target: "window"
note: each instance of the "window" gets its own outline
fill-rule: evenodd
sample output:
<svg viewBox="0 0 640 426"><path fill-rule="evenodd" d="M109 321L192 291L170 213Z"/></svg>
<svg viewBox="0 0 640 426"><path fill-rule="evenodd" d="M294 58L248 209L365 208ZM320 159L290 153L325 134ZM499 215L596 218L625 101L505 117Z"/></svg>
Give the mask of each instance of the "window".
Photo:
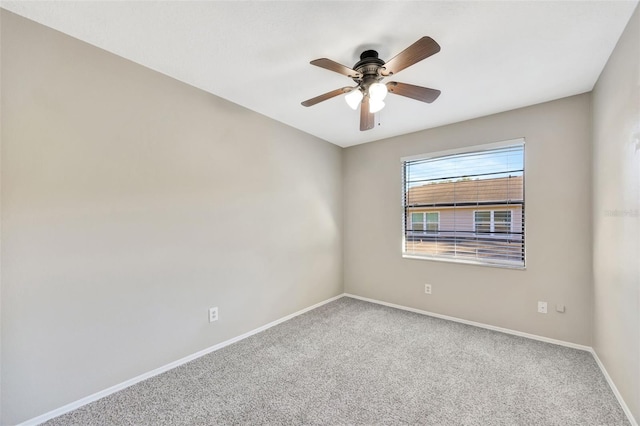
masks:
<svg viewBox="0 0 640 426"><path fill-rule="evenodd" d="M475 211L475 231L477 234L482 233L487 233L491 232L491 211Z"/></svg>
<svg viewBox="0 0 640 426"><path fill-rule="evenodd" d="M403 159L403 211L404 219L403 257L432 259L521 268L525 265L524 139L457 150L429 154Z"/></svg>
<svg viewBox="0 0 640 426"><path fill-rule="evenodd" d="M474 211L474 217L475 231L477 234L482 233L511 233L511 211L506 211Z"/></svg>
<svg viewBox="0 0 640 426"><path fill-rule="evenodd" d="M438 232L439 224L439 213L437 212L431 212L429 213L425 213L425 217L426 229L429 232Z"/></svg>
<svg viewBox="0 0 640 426"><path fill-rule="evenodd" d="M439 226L439 212L412 212L410 218L411 216L411 221L409 229L415 232L438 232Z"/></svg>
<svg viewBox="0 0 640 426"><path fill-rule="evenodd" d="M511 211L492 211L493 217L492 221L493 231L491 232L505 234L511 232Z"/></svg>

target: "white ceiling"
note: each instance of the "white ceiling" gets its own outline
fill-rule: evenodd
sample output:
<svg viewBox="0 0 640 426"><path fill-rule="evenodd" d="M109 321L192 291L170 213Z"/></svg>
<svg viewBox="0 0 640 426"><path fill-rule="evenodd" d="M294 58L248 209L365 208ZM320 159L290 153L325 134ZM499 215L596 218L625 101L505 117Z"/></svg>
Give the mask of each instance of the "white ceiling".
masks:
<svg viewBox="0 0 640 426"><path fill-rule="evenodd" d="M638 2L639 1L520 1L500 2L478 1L204 1L194 2L172 1L96 1L1 2L4 8L316 136L343 147L381 139L586 92L591 90ZM379 126L367 132L359 132L359 112L351 110L340 96L306 109L300 105L301 101L352 83L347 77L310 65L310 60L327 57L352 68L362 51L371 48L378 50L381 59L388 60L426 34L436 40L442 49L439 53L395 75L392 80L439 89L443 94L434 103L428 104L389 94L386 108L378 114Z"/></svg>

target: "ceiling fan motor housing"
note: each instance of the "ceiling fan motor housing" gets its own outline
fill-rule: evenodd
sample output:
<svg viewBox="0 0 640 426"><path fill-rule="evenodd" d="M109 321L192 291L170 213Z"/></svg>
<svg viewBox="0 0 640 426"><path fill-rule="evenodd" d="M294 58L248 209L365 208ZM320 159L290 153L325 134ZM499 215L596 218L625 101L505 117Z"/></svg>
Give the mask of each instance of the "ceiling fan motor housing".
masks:
<svg viewBox="0 0 640 426"><path fill-rule="evenodd" d="M378 57L378 52L374 50L366 50L360 56L360 60L354 65L353 69L361 74L362 77L352 79L360 85L365 92L367 91L370 85L379 81L384 77L379 74L379 69L384 66L385 62Z"/></svg>

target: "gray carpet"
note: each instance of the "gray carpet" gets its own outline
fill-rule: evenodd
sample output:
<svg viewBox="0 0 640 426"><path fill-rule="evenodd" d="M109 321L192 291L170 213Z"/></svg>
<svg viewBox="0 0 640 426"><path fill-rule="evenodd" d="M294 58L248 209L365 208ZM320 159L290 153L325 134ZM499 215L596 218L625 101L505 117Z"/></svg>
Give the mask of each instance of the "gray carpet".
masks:
<svg viewBox="0 0 640 426"><path fill-rule="evenodd" d="M344 297L256 335L47 422L47 425L167 425L257 424L286 425L314 424L323 425L358 424L485 425L625 425L629 423L590 353L416 314Z"/></svg>

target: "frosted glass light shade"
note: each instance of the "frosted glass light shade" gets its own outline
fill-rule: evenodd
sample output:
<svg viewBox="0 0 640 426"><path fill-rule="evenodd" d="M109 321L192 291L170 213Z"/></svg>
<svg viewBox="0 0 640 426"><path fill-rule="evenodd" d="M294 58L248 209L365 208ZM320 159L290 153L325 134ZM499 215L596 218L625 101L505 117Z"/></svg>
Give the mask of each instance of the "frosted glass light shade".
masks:
<svg viewBox="0 0 640 426"><path fill-rule="evenodd" d="M383 101L386 96L388 91L386 85L381 83L373 83L369 88L369 95L372 101L376 100Z"/></svg>
<svg viewBox="0 0 640 426"><path fill-rule="evenodd" d="M358 89L355 89L350 92L345 96L345 100L349 106L350 107L355 111L358 107L363 97L363 93Z"/></svg>
<svg viewBox="0 0 640 426"><path fill-rule="evenodd" d="M385 104L382 100L375 99L371 98L370 100L369 107L370 113L375 113L379 111L384 108Z"/></svg>

